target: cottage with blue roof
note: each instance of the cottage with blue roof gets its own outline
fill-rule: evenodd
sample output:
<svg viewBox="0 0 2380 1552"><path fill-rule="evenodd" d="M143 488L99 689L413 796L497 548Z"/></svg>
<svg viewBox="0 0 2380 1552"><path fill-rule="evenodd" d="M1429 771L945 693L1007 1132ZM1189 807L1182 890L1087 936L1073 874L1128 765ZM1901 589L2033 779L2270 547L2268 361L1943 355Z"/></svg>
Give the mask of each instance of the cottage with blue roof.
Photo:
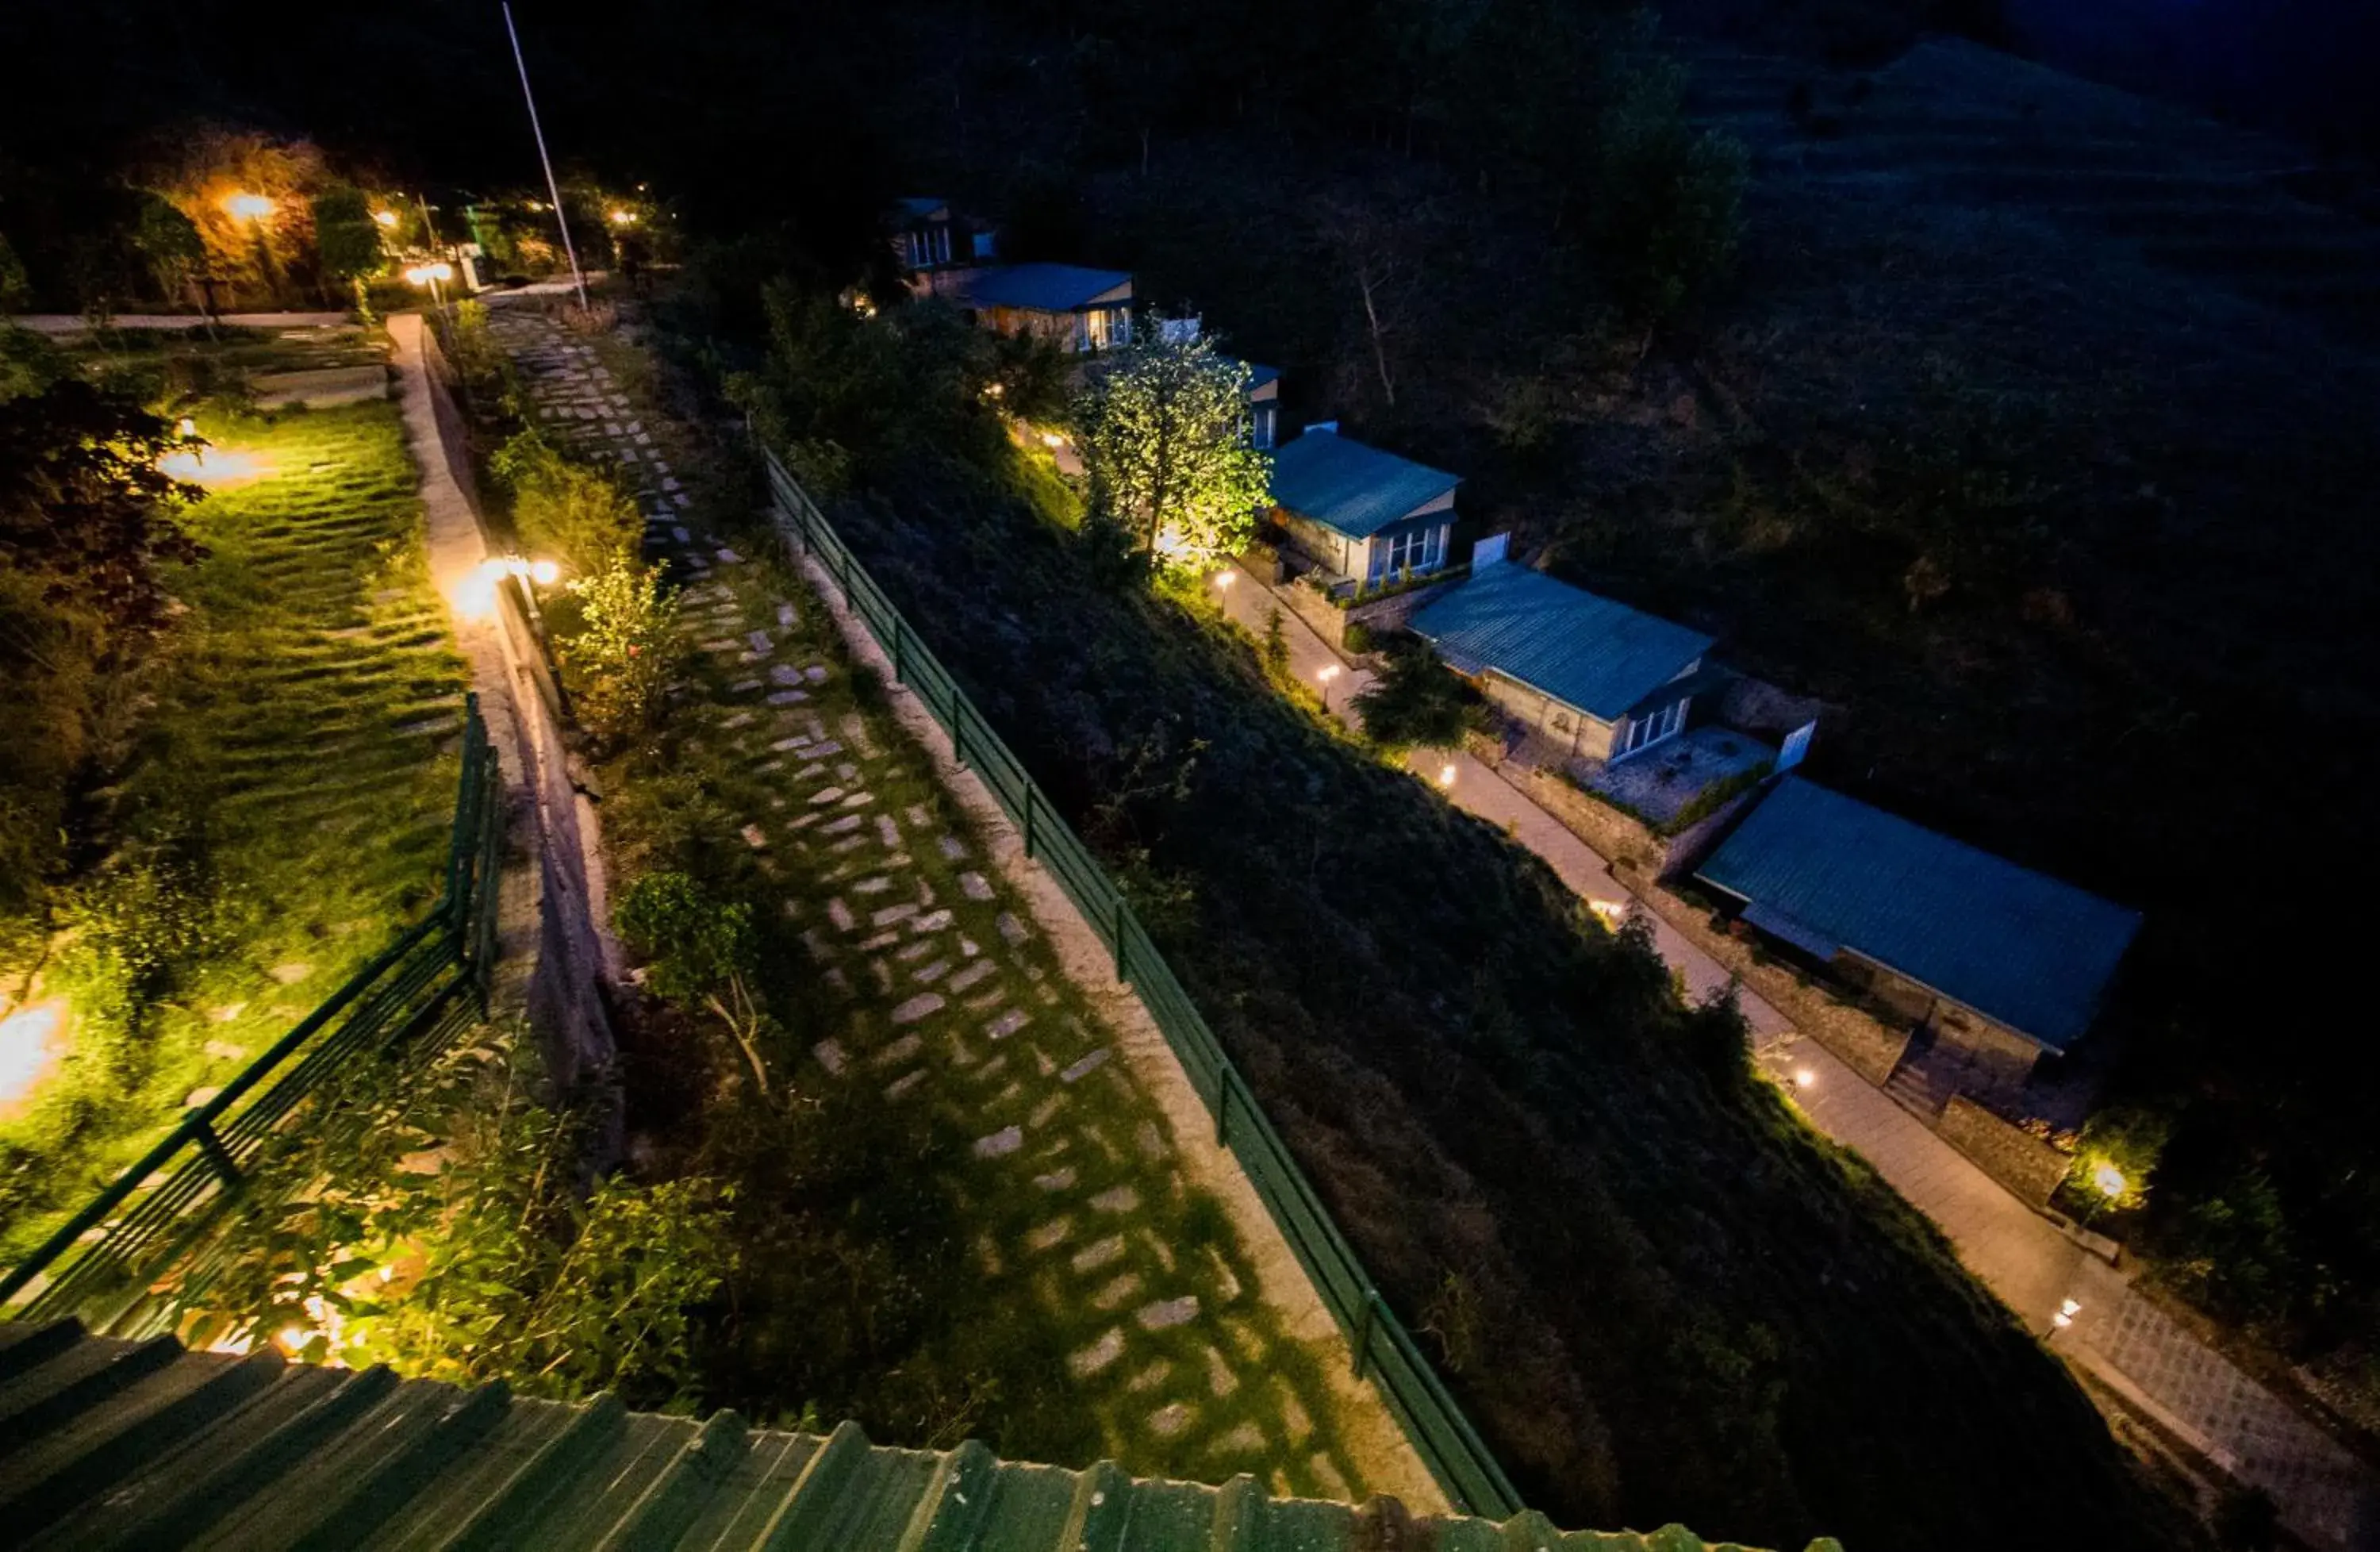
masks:
<svg viewBox="0 0 2380 1552"><path fill-rule="evenodd" d="M1454 518L1454 491L1461 479L1338 434L1334 422L1314 425L1275 454L1271 490L1277 517L1296 551L1329 574L1335 584L1376 587L1404 576L1432 574L1446 565Z"/></svg>
<svg viewBox="0 0 2380 1552"><path fill-rule="evenodd" d="M977 321L1006 334L1033 334L1074 352L1095 351L1131 342L1135 280L1129 273L1058 263L1036 262L934 272L929 290L974 312Z"/></svg>
<svg viewBox="0 0 2380 1552"><path fill-rule="evenodd" d="M1742 903L1742 919L1770 938L1809 955L1921 1025L2022 1075L2043 1051L2063 1054L2085 1035L2107 987L2140 926L2139 914L1797 777L1788 777L1757 806L1697 871L1698 879Z"/></svg>
<svg viewBox="0 0 2380 1552"><path fill-rule="evenodd" d="M1425 606L1411 619L1410 629L1432 642L1448 667L1475 682L1488 699L1558 753L1598 760L1617 760L1682 732L1711 637L1503 560L1504 536L1495 536L1475 547L1473 575Z"/></svg>

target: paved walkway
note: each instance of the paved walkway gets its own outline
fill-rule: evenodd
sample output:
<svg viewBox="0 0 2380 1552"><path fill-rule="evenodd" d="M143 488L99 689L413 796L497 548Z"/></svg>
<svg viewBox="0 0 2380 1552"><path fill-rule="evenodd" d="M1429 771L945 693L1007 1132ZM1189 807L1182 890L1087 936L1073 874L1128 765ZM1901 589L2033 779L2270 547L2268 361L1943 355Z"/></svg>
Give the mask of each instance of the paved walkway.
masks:
<svg viewBox="0 0 2380 1552"><path fill-rule="evenodd" d="M236 328L277 329L339 326L353 321L351 314L343 311L218 314L213 321L220 326ZM109 317L107 327L117 330L194 330L205 326L207 320L196 314L118 314ZM80 314L32 314L15 317L14 323L33 333L55 336L84 333L91 329L91 320Z"/></svg>
<svg viewBox="0 0 2380 1552"><path fill-rule="evenodd" d="M529 309L499 309L491 327L518 366L549 435L610 463L646 513L648 546L681 578L682 625L698 663L677 713L708 755L706 786L732 816L817 975L818 995L798 1011L803 1048L770 1056L771 1082L804 1088L863 1085L883 1105L930 1108L972 1142L946 1186L974 1231L972 1297L1019 1335L1056 1334L1037 1381L1097 1420L1106 1451L1135 1471L1208 1479L1247 1470L1282 1492L1346 1499L1380 1487L1428 1494L1427 1479L1357 1445L1327 1355L1287 1328L1253 1261L1199 1190L1184 1139L1168 1127L1112 1025L1071 984L1050 940L982 840L958 820L930 763L885 710L864 700L826 611L700 527L656 406L634 401L591 345ZM1028 1413L1037 1395L1006 1398Z"/></svg>
<svg viewBox="0 0 2380 1552"><path fill-rule="evenodd" d="M2349 1452L2134 1292L2123 1274L2088 1254L1892 1099L1795 1027L1779 1010L1743 988L1738 990L1759 1064L1783 1084L1816 1131L1864 1158L1889 1185L1940 1228L1967 1268L2040 1337L2057 1336L2053 1346L2227 1471L2271 1491L2291 1526L2319 1546L2380 1548L2380 1480ZM1440 787L1454 805L1500 827L1541 858L1604 919L1616 923L1634 901L1603 858L1554 817L1478 759L1460 750L1420 750L1410 758L1416 774ZM1353 700L1371 676L1343 662L1320 637L1243 570L1220 589L1228 615L1262 638L1271 609L1280 609L1295 673L1311 685L1334 662L1343 670L1331 683L1330 713L1354 726ZM1718 994L1731 978L1720 964L1648 910L1658 951L1694 998ZM2082 1306L2068 1329L2054 1321L2070 1299Z"/></svg>

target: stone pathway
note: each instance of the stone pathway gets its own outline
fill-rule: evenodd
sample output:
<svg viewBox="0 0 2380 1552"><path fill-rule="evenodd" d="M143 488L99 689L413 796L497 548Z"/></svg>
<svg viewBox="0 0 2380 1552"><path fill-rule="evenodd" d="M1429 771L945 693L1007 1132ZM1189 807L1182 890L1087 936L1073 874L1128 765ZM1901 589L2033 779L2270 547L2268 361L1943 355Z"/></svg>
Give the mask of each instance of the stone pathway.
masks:
<svg viewBox="0 0 2380 1552"><path fill-rule="evenodd" d="M742 806L740 834L782 897L824 996L801 1014L812 1039L796 1084L868 1085L888 1104L936 1106L972 1138L966 1173L951 1186L977 1228L974 1248L988 1322L1004 1298L1028 1300L1075 1337L1053 1383L1098 1418L1109 1452L1132 1470L1208 1480L1247 1470L1284 1491L1346 1499L1370 1486L1335 1433L1330 1389L1318 1362L1256 1294L1254 1275L1220 1206L1187 1184L1161 1115L1075 989L917 751L882 713L864 709L823 610L770 579L734 547L699 534L650 408L634 404L591 345L528 309L496 309L492 328L523 372L543 424L577 449L617 461L646 515L650 547L687 580L680 594L704 704L683 709L752 780L723 796Z"/></svg>

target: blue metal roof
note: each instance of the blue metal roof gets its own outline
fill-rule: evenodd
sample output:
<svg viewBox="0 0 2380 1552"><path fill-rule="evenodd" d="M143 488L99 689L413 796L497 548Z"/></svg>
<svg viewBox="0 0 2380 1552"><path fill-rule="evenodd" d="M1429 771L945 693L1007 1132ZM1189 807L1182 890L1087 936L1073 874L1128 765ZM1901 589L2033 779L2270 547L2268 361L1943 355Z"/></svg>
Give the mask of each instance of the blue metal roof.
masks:
<svg viewBox="0 0 2380 1552"><path fill-rule="evenodd" d="M1351 539L1366 539L1426 503L1451 492L1461 479L1330 431L1310 430L1275 453L1271 487L1273 503Z"/></svg>
<svg viewBox="0 0 2380 1552"><path fill-rule="evenodd" d="M1699 876L1799 930L1779 934L1796 940L1818 940L1855 952L2056 1050L2063 1051L2087 1030L2101 994L2141 924L2139 914L1797 777L1788 777L1699 869Z"/></svg>
<svg viewBox="0 0 2380 1552"><path fill-rule="evenodd" d="M970 273L967 300L977 307L1002 306L1045 312L1069 312L1090 302L1093 298L1133 282L1129 273L1053 263L1036 262L980 269Z"/></svg>
<svg viewBox="0 0 2380 1552"><path fill-rule="evenodd" d="M1488 667L1606 721L1614 721L1694 662L1713 644L1713 638L1508 562L1487 565L1416 612L1410 628L1432 641L1449 664L1472 674Z"/></svg>
<svg viewBox="0 0 2380 1552"><path fill-rule="evenodd" d="M67 1323L38 1328L0 1325L0 1509L12 1538L46 1546L209 1546L265 1552L305 1546L377 1546L410 1552L460 1547L780 1549L789 1552L1340 1552L1392 1545L1415 1552L1483 1552L1524 1546L1548 1552L1729 1552L1672 1526L1648 1536L1558 1531L1534 1511L1505 1522L1406 1514L1390 1499L1363 1505L1272 1497L1245 1474L1220 1487L1134 1478L1110 1461L1079 1471L1003 1462L978 1441L944 1452L877 1447L851 1422L827 1435L750 1430L731 1412L697 1419L628 1413L610 1395L575 1405L512 1398L501 1383L469 1390L391 1374L289 1364L269 1351L246 1357L185 1352L169 1337L139 1343L89 1338Z"/></svg>

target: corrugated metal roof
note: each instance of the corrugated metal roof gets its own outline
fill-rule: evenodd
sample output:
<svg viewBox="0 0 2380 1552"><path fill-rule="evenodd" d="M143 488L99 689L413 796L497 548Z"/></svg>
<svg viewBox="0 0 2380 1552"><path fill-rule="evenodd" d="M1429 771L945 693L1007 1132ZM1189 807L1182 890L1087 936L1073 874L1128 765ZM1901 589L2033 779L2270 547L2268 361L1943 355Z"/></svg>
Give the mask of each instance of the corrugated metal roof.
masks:
<svg viewBox="0 0 2380 1552"><path fill-rule="evenodd" d="M1130 273L1052 263L1036 262L985 268L971 272L967 300L978 307L1002 306L1046 312L1068 312L1108 292L1132 285Z"/></svg>
<svg viewBox="0 0 2380 1552"><path fill-rule="evenodd" d="M2140 926L2140 914L1797 777L1788 777L1698 870L1700 878L1789 920L1806 935L1857 952L2058 1051L2086 1032L2103 990Z"/></svg>
<svg viewBox="0 0 2380 1552"><path fill-rule="evenodd" d="M1273 503L1351 539L1365 539L1455 489L1461 479L1328 430L1310 430L1275 453L1271 486Z"/></svg>
<svg viewBox="0 0 2380 1552"><path fill-rule="evenodd" d="M1408 1515L1390 1499L1360 1506L1271 1497L1245 1475L1219 1487L1132 1478L1107 1461L1081 1471L1002 1462L973 1440L945 1453L876 1447L851 1423L826 1436L749 1430L729 1412L705 1421L628 1413L607 1396L576 1406L511 1398L502 1385L468 1391L391 1375L300 1366L273 1357L187 1353L170 1338L138 1343L87 1338L71 1322L37 1329L0 1326L0 1520L15 1546L216 1546L261 1552L301 1546L370 1546L393 1552L434 1548L782 1548L803 1552L1332 1552L1361 1547L1412 1552L1706 1552L1706 1544L1674 1526L1649 1535L1560 1533L1535 1513L1505 1522Z"/></svg>
<svg viewBox="0 0 2380 1552"><path fill-rule="evenodd" d="M1621 717L1707 651L1713 638L1511 563L1488 564L1415 613L1410 628L1434 642L1446 661L1467 673L1491 668L1608 722Z"/></svg>

